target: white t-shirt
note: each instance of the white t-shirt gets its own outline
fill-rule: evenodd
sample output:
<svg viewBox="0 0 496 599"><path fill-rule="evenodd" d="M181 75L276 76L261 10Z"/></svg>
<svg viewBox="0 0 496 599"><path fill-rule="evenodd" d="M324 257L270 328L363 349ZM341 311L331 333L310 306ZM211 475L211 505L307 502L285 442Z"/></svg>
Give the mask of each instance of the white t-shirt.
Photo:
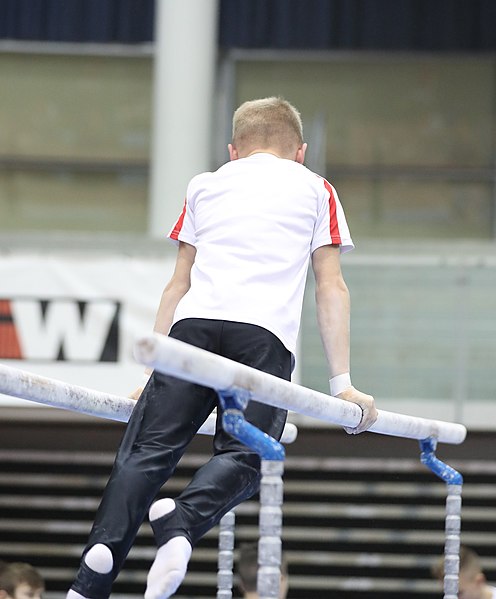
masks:
<svg viewBox="0 0 496 599"><path fill-rule="evenodd" d="M313 251L324 245L339 244L342 253L354 247L337 193L329 183L301 164L266 153L258 153L249 157L229 162L214 172L203 173L193 178L189 184L183 212L168 236L175 242L183 241L195 246L197 252L191 274L191 287L178 304L173 322L192 317L246 322L264 327L276 335L294 355L299 326L309 259Z"/></svg>
<svg viewBox="0 0 496 599"><path fill-rule="evenodd" d="M489 587L492 593L492 599L496 599L496 587L491 587L493 586Z"/></svg>

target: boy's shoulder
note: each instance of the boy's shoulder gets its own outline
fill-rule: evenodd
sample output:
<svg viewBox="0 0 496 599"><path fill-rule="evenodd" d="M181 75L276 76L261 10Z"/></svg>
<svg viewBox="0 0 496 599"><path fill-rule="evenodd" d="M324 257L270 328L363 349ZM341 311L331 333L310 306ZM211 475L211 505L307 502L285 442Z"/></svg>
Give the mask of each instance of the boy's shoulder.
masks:
<svg viewBox="0 0 496 599"><path fill-rule="evenodd" d="M238 175L243 176L258 176L256 172L263 177L284 177L289 176L291 180L295 177L306 184L314 187L316 191L324 189L325 184L330 185L322 176L311 170L306 166L294 161L278 157L271 154L260 153L246 158L242 158L224 163L215 170L202 172L195 175L190 181L188 187L188 193L192 193L216 182Z"/></svg>

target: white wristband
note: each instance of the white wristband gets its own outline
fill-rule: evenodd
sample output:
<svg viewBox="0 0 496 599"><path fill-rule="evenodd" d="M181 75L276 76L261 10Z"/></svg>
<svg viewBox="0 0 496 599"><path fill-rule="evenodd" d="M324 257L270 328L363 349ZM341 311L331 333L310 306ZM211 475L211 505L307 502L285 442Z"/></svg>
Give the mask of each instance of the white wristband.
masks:
<svg viewBox="0 0 496 599"><path fill-rule="evenodd" d="M330 388L330 393L332 396L336 396L346 389L351 387L351 380L350 373L344 373L333 377L329 380Z"/></svg>

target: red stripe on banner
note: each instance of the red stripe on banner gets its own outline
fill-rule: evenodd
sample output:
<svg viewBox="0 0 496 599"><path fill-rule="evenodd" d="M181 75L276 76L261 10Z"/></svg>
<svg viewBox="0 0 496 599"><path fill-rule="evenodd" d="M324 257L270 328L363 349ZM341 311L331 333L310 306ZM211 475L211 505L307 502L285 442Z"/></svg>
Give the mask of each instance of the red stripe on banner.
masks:
<svg viewBox="0 0 496 599"><path fill-rule="evenodd" d="M187 208L186 200L185 198L183 209L179 218L173 228L169 236L172 239L177 241L178 239L179 234L182 228L186 212L186 206Z"/></svg>
<svg viewBox="0 0 496 599"><path fill-rule="evenodd" d="M333 244L341 244L341 238L338 221L336 209L336 202L333 190L331 184L327 180L323 179L324 185L326 189L329 193L329 202L330 224L330 233Z"/></svg>
<svg viewBox="0 0 496 599"><path fill-rule="evenodd" d="M0 300L0 359L22 359L22 355L20 345L17 334L9 300Z"/></svg>

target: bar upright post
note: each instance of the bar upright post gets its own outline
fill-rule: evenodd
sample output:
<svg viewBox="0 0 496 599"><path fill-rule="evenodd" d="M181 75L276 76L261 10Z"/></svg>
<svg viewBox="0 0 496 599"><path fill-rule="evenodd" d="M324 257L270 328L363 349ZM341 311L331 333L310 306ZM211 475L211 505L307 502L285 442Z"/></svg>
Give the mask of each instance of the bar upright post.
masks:
<svg viewBox="0 0 496 599"><path fill-rule="evenodd" d="M232 599L233 579L233 559L234 543L235 521L235 514L233 509L224 515L220 522L219 533L219 543L217 585L217 599Z"/></svg>
<svg viewBox="0 0 496 599"><path fill-rule="evenodd" d="M461 519L461 498L463 478L460 473L436 457L435 453L437 440L431 437L420 441L421 453L420 461L447 484L444 561L444 599L457 599L459 582L459 562Z"/></svg>
<svg viewBox="0 0 496 599"><path fill-rule="evenodd" d="M283 445L245 420L243 411L248 403L249 399L249 393L243 389L218 392L223 410L223 428L261 456L260 514L259 521L258 566L257 588L260 599L279 599L280 572L282 551L281 547L283 486L282 478L284 467L285 451Z"/></svg>

